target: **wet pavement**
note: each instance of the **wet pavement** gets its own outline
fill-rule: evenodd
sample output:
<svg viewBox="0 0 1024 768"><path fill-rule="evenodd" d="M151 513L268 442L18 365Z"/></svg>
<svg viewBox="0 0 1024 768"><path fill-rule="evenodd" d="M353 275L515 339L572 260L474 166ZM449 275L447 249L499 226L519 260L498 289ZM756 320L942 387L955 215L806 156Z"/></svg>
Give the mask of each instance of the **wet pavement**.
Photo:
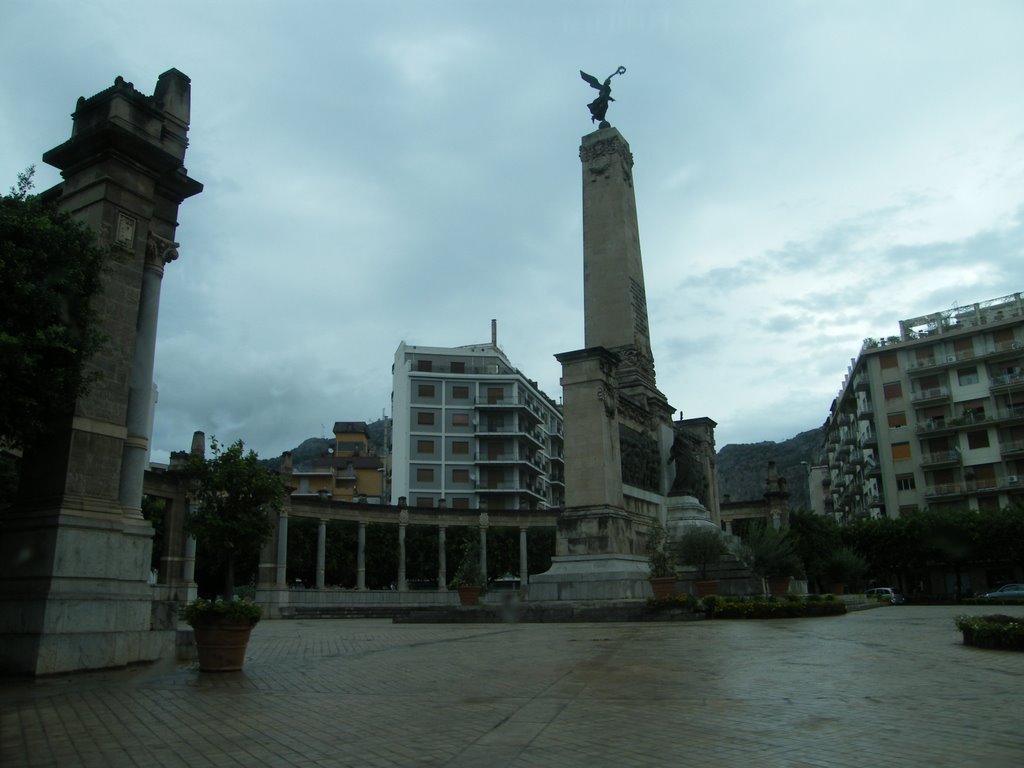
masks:
<svg viewBox="0 0 1024 768"><path fill-rule="evenodd" d="M1024 766L1024 654L965 648L952 622L955 614L992 612L978 607L890 606L839 617L803 620L580 624L403 625L377 620L264 621L254 630L244 673L200 674L194 664L175 664L30 681L0 681L0 764L4 766L439 766L454 767L601 766L856 766Z"/></svg>

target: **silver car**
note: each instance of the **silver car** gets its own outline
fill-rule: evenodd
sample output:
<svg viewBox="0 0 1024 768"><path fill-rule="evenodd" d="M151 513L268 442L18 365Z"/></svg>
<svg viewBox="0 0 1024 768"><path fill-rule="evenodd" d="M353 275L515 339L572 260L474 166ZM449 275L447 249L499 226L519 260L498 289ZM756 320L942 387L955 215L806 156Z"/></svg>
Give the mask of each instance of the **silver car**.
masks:
<svg viewBox="0 0 1024 768"><path fill-rule="evenodd" d="M1024 584L1016 583L1010 583L1002 586L994 591L979 595L981 599L988 599L1019 598L1024 599Z"/></svg>
<svg viewBox="0 0 1024 768"><path fill-rule="evenodd" d="M879 587L867 590L865 596L869 599L875 599L888 602L892 604L903 604L905 601L905 597L891 588L887 587Z"/></svg>

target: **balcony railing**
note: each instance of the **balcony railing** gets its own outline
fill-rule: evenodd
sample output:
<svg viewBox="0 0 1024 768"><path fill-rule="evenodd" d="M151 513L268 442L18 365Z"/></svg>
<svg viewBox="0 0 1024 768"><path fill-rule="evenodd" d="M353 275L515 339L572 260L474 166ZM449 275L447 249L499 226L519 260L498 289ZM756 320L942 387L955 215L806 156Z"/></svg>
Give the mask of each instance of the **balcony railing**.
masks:
<svg viewBox="0 0 1024 768"><path fill-rule="evenodd" d="M959 483L949 483L930 486L925 489L925 498L931 498L961 496L965 493L963 485Z"/></svg>
<svg viewBox="0 0 1024 768"><path fill-rule="evenodd" d="M920 460L921 467L949 464L959 464L961 461L961 455L959 450L953 449L952 450L923 454Z"/></svg>
<svg viewBox="0 0 1024 768"><path fill-rule="evenodd" d="M920 403L939 400L948 399L950 395L949 388L941 386L924 390L914 391L911 394L911 401L915 403Z"/></svg>
<svg viewBox="0 0 1024 768"><path fill-rule="evenodd" d="M1000 445L1000 452L1001 456L1006 456L1020 453L1024 453L1024 440L1016 440L1012 441L1002 442Z"/></svg>
<svg viewBox="0 0 1024 768"><path fill-rule="evenodd" d="M991 377L990 385L991 390L1016 388L1024 386L1024 373L1011 373Z"/></svg>

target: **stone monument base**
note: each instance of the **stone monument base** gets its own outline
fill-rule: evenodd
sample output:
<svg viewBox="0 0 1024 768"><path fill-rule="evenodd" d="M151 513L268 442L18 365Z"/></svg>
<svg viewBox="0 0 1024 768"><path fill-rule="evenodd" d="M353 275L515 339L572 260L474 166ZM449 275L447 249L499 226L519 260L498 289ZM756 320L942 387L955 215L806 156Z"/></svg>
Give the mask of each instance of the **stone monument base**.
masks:
<svg viewBox="0 0 1024 768"><path fill-rule="evenodd" d="M666 520L666 528L668 532L670 541L677 542L687 532L700 529L722 530L710 518L710 513L696 497L688 496L668 496L668 502Z"/></svg>
<svg viewBox="0 0 1024 768"><path fill-rule="evenodd" d="M650 567L648 557L639 555L612 554L590 555L553 556L551 567L547 572L530 577L528 596L529 601L581 600L579 601L643 599L654 597L648 580Z"/></svg>

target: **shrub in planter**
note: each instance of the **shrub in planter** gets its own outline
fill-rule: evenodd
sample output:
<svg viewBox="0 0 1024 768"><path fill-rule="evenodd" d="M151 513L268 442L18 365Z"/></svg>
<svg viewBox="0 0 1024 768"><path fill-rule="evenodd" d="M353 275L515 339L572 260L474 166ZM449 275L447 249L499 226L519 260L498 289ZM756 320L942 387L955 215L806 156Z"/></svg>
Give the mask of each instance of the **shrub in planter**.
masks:
<svg viewBox="0 0 1024 768"><path fill-rule="evenodd" d="M1024 651L1024 618L1000 614L983 616L958 616L955 620L956 627L963 633L963 644L981 648Z"/></svg>

